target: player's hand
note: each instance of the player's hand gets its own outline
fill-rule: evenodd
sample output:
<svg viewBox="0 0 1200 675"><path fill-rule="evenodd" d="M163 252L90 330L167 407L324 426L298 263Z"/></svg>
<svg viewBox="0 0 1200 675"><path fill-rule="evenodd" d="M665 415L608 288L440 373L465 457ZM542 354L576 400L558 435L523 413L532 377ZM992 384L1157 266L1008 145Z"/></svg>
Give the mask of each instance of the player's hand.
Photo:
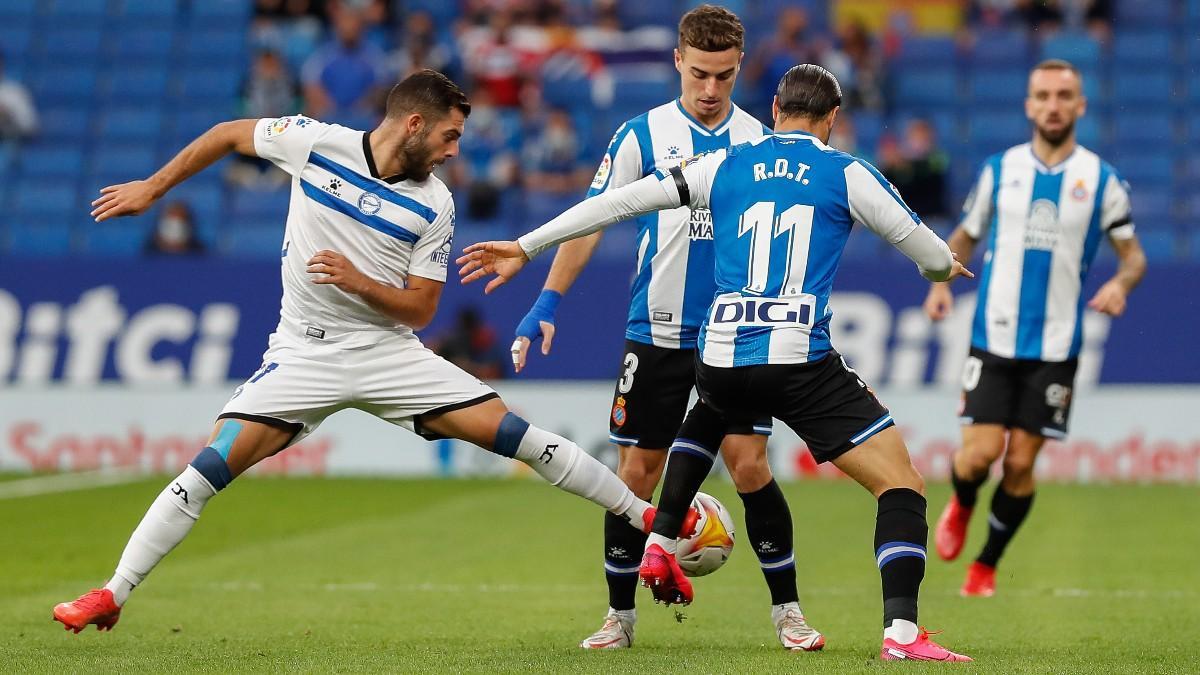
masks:
<svg viewBox="0 0 1200 675"><path fill-rule="evenodd" d="M947 282L959 277L973 278L976 276L958 260L957 254L952 252L952 256L953 260L952 267L950 274L945 281Z"/></svg>
<svg viewBox="0 0 1200 675"><path fill-rule="evenodd" d="M549 354L555 334L555 314L563 294L553 289L544 288L535 302L519 323L515 331L515 338L510 349L515 372L519 373L524 369L529 347L539 339L544 339L541 350L544 356Z"/></svg>
<svg viewBox="0 0 1200 675"><path fill-rule="evenodd" d="M1121 316L1125 310L1127 297L1127 291L1122 284L1114 280L1105 283L1088 303L1088 308L1115 317Z"/></svg>
<svg viewBox="0 0 1200 675"><path fill-rule="evenodd" d="M101 189L101 196L92 202L93 209L90 214L97 223L109 218L134 215L138 215L146 211L158 198L156 191L147 180L139 180L117 185L108 186Z"/></svg>
<svg viewBox="0 0 1200 675"><path fill-rule="evenodd" d="M367 277L362 273L342 254L329 250L321 250L308 260L306 271L314 276L311 281L315 284L331 284L348 293L359 294L365 291L368 281Z"/></svg>
<svg viewBox="0 0 1200 675"><path fill-rule="evenodd" d="M516 241L490 241L473 244L464 249L464 255L455 260L460 267L460 283L467 284L494 274L495 278L488 282L484 290L488 294L505 283L519 272L529 260L525 253Z"/></svg>
<svg viewBox="0 0 1200 675"><path fill-rule="evenodd" d="M533 342L528 337L520 336L515 339L510 349L515 373L519 373L524 369L529 348ZM554 324L543 321L539 323L543 340L541 351L543 355L548 355L550 351L555 329Z"/></svg>
<svg viewBox="0 0 1200 675"><path fill-rule="evenodd" d="M925 313L931 320L936 322L945 319L953 309L954 299L948 285L944 283L933 283L925 300L923 306Z"/></svg>

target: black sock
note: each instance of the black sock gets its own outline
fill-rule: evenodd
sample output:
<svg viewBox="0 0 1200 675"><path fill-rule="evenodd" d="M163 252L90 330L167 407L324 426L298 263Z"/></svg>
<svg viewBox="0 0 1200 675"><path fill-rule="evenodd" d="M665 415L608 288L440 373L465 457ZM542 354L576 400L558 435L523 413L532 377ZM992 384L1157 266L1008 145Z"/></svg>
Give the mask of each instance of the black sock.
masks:
<svg viewBox="0 0 1200 675"><path fill-rule="evenodd" d="M606 577L609 593L609 606L616 610L629 610L635 608L635 598L638 581L638 570L647 535L619 516L607 511L604 516L604 557Z"/></svg>
<svg viewBox="0 0 1200 675"><path fill-rule="evenodd" d="M715 453L705 455L705 449L697 444L680 439L675 442L669 452L660 494L657 513L652 528L652 532L673 539L678 536L689 507L697 492L713 467Z"/></svg>
<svg viewBox="0 0 1200 675"><path fill-rule="evenodd" d="M772 479L766 486L752 493L738 493L744 504L747 536L758 558L771 595L771 605L778 605L790 602L798 602L793 547L793 527L788 504L776 481Z"/></svg>
<svg viewBox="0 0 1200 675"><path fill-rule="evenodd" d="M922 495L908 488L893 488L879 496L875 540L875 554L881 577L884 608L884 628L889 627L894 619L902 619L916 623L918 592L925 570L928 527L926 520L926 500Z"/></svg>
<svg viewBox="0 0 1200 675"><path fill-rule="evenodd" d="M995 568L1006 547L1029 512L1034 498L1034 494L1022 497L1011 496L1000 484L996 489L992 499L988 538L977 561Z"/></svg>
<svg viewBox="0 0 1200 675"><path fill-rule="evenodd" d="M975 480L969 480L959 477L954 468L953 459L951 459L950 472L950 480L959 504L963 507L969 509L975 506L977 499L978 491L987 478L987 473Z"/></svg>

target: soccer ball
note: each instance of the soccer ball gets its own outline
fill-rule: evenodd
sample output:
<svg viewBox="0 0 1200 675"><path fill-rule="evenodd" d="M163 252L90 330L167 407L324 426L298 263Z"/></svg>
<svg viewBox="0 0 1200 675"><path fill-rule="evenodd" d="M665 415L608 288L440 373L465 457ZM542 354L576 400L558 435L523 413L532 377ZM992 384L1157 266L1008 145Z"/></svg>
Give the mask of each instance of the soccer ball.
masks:
<svg viewBox="0 0 1200 675"><path fill-rule="evenodd" d="M734 529L733 520L727 509L715 497L699 491L691 504L700 514L694 534L678 542L676 559L686 576L695 577L708 575L720 568L727 560L734 546Z"/></svg>

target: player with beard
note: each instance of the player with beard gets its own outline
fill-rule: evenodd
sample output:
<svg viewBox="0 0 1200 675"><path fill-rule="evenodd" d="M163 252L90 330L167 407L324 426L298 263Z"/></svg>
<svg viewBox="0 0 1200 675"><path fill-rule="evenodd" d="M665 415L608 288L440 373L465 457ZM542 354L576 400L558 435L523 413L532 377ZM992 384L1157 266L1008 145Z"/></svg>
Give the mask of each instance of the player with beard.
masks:
<svg viewBox="0 0 1200 675"><path fill-rule="evenodd" d="M218 417L207 445L159 495L131 537L108 583L54 609L53 618L77 633L91 623L103 631L114 627L133 588L188 534L207 501L250 467L302 440L330 414L354 407L427 438L456 438L523 462L558 488L588 499L646 531L655 511L603 465L567 439L530 425L507 409L495 391L425 348L413 332L430 323L442 293L455 223L451 193L431 171L456 154L470 106L464 93L443 74L425 69L397 84L388 95L386 116L377 128L367 133L298 116L225 122L214 126L148 179L103 188L92 213L97 221L142 213L176 185L231 152L268 159L292 175L292 195L282 246L283 295L280 320L257 373L238 388Z"/></svg>
<svg viewBox="0 0 1200 675"><path fill-rule="evenodd" d="M971 347L963 372L962 447L953 457L950 477L955 491L937 523L935 538L938 555L953 561L961 552L978 491L996 460L1003 457L1001 480L992 497L988 536L980 555L969 567L960 593L965 596L992 596L995 588L995 570L1000 557L1029 512L1035 494L1034 463L1046 439L1065 439L1082 332L1084 297L1081 288L1102 238L1108 238L1120 261L1116 272L1085 305L1113 317L1123 314L1129 294L1143 277L1147 262L1135 235L1130 209L1129 187L1109 164L1076 142L1075 123L1087 110L1079 71L1067 61L1049 60L1035 66L1030 75L1024 112L1034 126L1033 140L994 155L984 163L977 182L965 204L962 220L947 242L959 259L968 262L984 235L988 240L976 304ZM946 283L933 283L924 310L935 322L946 318L953 308L953 297Z"/></svg>

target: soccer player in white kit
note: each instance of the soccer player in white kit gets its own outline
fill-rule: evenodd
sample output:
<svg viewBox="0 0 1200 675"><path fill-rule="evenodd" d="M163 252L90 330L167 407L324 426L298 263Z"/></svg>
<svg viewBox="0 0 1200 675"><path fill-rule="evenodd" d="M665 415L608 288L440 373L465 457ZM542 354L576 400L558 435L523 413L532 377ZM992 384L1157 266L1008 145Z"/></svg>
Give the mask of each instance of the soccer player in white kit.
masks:
<svg viewBox="0 0 1200 675"><path fill-rule="evenodd" d="M655 511L606 468L571 441L531 425L509 411L490 387L426 349L412 331L426 326L434 315L445 279L454 226L454 207L450 192L431 171L456 154L470 106L463 92L442 74L426 69L397 84L388 96L386 117L374 131L363 132L298 116L225 122L207 131L150 178L105 188L93 205L96 220L142 213L174 186L232 151L268 159L292 175L292 192L282 250L283 295L280 321L270 339L262 367L236 391L219 415L207 446L158 496L128 542L111 580L103 587L54 608L54 619L77 633L89 624L111 630L133 588L187 535L208 500L244 471L311 434L328 415L355 407L428 438L457 438L525 463L557 487L590 500L647 531Z"/></svg>
<svg viewBox="0 0 1200 675"><path fill-rule="evenodd" d="M1089 308L1115 317L1123 313L1128 295L1143 277L1147 263L1134 232L1127 185L1110 165L1075 141L1075 121L1087 110L1079 71L1066 61L1050 60L1035 66L1029 78L1026 114L1034 126L1033 139L988 158L965 207L962 221L948 241L960 260L969 260L983 236L988 238L974 321L971 348L963 373L962 448L953 457L950 478L955 491L937 523L935 539L939 556L953 561L963 549L969 519L992 464L1003 455L1003 475L991 501L988 538L979 556L969 567L960 593L965 596L990 596L994 593L996 564L1031 508L1035 491L1034 462L1046 438L1065 439L1082 332L1084 300L1082 285L1102 239L1109 239L1120 261L1117 273L1086 303ZM946 318L954 304L945 284L933 284L924 305L934 321Z"/></svg>

